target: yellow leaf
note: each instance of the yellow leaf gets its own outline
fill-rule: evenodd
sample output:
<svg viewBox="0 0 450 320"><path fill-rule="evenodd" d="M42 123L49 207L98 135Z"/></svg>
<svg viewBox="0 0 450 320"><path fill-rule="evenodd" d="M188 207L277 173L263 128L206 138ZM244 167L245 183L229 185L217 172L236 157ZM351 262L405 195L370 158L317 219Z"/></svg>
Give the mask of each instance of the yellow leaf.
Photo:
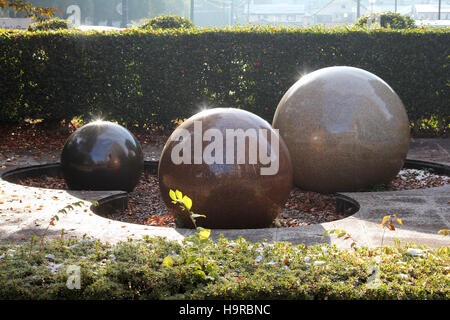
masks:
<svg viewBox="0 0 450 320"><path fill-rule="evenodd" d="M162 265L165 267L172 267L173 265L173 261L170 256L166 256L168 257L164 258Z"/></svg>
<svg viewBox="0 0 450 320"><path fill-rule="evenodd" d="M397 223L401 225L403 225L402 220L400 218L396 218Z"/></svg>
<svg viewBox="0 0 450 320"><path fill-rule="evenodd" d="M192 206L192 201L189 197L185 195L183 198L183 200L182 200L185 206L188 210L190 210Z"/></svg>
<svg viewBox="0 0 450 320"><path fill-rule="evenodd" d="M181 201L182 201L183 196L181 191L177 190L174 192L176 193L176 197Z"/></svg>
<svg viewBox="0 0 450 320"><path fill-rule="evenodd" d="M172 189L169 191L169 195L172 200L176 201L177 197L176 199L176 195L175 193Z"/></svg>
<svg viewBox="0 0 450 320"><path fill-rule="evenodd" d="M390 217L391 216L384 216L382 221L380 225L383 226Z"/></svg>
<svg viewBox="0 0 450 320"><path fill-rule="evenodd" d="M210 229L201 229L203 230L199 231L199 235L201 240L208 239L210 235L211 231Z"/></svg>

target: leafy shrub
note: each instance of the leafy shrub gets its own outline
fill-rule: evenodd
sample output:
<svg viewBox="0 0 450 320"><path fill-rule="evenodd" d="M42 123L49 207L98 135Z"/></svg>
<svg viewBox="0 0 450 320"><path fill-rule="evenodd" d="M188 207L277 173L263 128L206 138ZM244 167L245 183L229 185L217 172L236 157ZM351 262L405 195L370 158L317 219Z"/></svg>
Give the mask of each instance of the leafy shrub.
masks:
<svg viewBox="0 0 450 320"><path fill-rule="evenodd" d="M57 18L51 18L53 19L42 20L44 21L32 23L28 26L27 31L32 31L30 32L39 31L57 30L64 29L69 29L73 27L73 23L69 20L65 20Z"/></svg>
<svg viewBox="0 0 450 320"><path fill-rule="evenodd" d="M379 76L395 90L402 100L415 130L431 130L442 133L449 129L448 110L449 93L448 86L448 53L449 29L411 29L397 30L357 28L322 29L318 28L302 29L246 26L238 28L212 29L161 29L140 30L134 29L111 32L85 32L64 30L53 32L27 32L0 30L0 122L17 122L27 118L49 121L69 120L76 116L99 116L122 123L172 125L172 120L188 118L204 107L235 107L250 111L271 122L276 108L283 94L304 74L322 68L337 65L344 65L362 68ZM425 119L433 119L432 127L423 125Z"/></svg>
<svg viewBox="0 0 450 320"><path fill-rule="evenodd" d="M146 21L139 27L142 29L147 29L151 28L158 29L171 29L190 28L194 26L192 22L188 18L182 17L178 15L162 15Z"/></svg>
<svg viewBox="0 0 450 320"><path fill-rule="evenodd" d="M368 26L373 23L379 23L380 26L386 28L397 29L416 28L414 19L410 18L409 16L405 16L398 13L390 12L383 12L381 13L370 13L372 14L361 16L357 21L355 25L365 27L363 26Z"/></svg>

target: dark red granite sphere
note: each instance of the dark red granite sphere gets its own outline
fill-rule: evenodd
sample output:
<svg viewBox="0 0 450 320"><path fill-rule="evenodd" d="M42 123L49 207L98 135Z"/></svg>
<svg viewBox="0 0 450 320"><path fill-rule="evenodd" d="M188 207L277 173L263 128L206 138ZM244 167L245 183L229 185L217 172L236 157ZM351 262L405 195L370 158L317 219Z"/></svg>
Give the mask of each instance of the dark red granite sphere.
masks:
<svg viewBox="0 0 450 320"><path fill-rule="evenodd" d="M284 206L290 194L293 184L293 172L289 153L287 147L278 134L265 120L247 111L231 108L215 108L198 113L180 125L169 138L163 150L159 165L159 182L162 196L169 210L175 217L178 222L178 226L193 227L187 211L181 210L179 206L173 203L169 195L169 190L178 190L193 200L191 211L207 217L196 219L197 226L219 229L260 228L269 227Z"/></svg>

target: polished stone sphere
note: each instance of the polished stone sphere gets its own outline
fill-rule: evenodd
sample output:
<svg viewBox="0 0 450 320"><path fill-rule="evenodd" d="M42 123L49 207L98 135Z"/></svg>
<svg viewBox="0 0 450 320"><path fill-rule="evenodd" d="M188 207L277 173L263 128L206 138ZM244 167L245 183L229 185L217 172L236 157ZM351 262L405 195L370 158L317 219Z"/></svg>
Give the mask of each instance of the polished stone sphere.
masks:
<svg viewBox="0 0 450 320"><path fill-rule="evenodd" d="M387 183L394 178L402 167L409 148L409 121L404 107L400 99L390 86L379 77L362 69L351 67L330 67L315 71L303 77L292 86L281 99L274 116L273 127L278 129L289 149L293 164L295 185L302 189L320 192L355 191L378 184Z"/></svg>
<svg viewBox="0 0 450 320"><path fill-rule="evenodd" d="M193 227L188 213L172 202L169 196L169 190L178 190L192 199L193 204L191 210L197 214L204 214L207 218L196 218L197 226L219 229L261 228L270 226L286 203L293 185L293 172L288 149L276 131L263 119L247 111L231 108L215 108L198 113L181 124L170 136L162 152L158 171L161 194L169 210L174 216L179 227ZM266 157L259 155L265 152Z"/></svg>
<svg viewBox="0 0 450 320"><path fill-rule="evenodd" d="M122 190L130 192L134 189L140 178L143 168L143 155L141 147L139 143L132 133L120 125L104 121L96 121L79 128L69 136L63 148L61 155L61 165L62 173L69 189L76 190Z"/></svg>

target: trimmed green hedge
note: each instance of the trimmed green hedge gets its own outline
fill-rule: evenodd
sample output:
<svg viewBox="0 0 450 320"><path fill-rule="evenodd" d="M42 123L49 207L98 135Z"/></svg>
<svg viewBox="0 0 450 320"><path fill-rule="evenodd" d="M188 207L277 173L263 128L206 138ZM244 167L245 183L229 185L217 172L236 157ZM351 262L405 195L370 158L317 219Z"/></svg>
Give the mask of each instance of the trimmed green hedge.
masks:
<svg viewBox="0 0 450 320"><path fill-rule="evenodd" d="M344 250L328 245L307 246L303 245L294 246L285 242L267 243L252 243L243 239L232 241L221 238L216 243L208 239L202 263L190 259L192 245L186 242L182 244L160 238L145 238L139 241L126 241L113 245L92 239L74 240L56 240L40 245L39 239L18 245L0 245L0 299L204 299L416 299L449 299L449 249L432 249L411 244L370 249L365 247ZM74 288L76 283L68 269L79 267L80 285L79 289ZM170 256L171 264L163 263Z"/></svg>
<svg viewBox="0 0 450 320"><path fill-rule="evenodd" d="M0 31L0 122L16 122L30 117L53 121L80 116L98 115L125 123L146 123L169 124L172 119L189 117L204 107L238 107L251 111L271 122L276 107L283 94L302 74L333 65L347 65L365 69L384 79L399 95L405 104L410 120L417 123L422 119L435 119L442 130L448 128L449 100L448 53L449 29L373 30L354 28L327 30L319 28L303 29L263 27L241 27L222 29L146 30L132 29L112 32L49 31L45 32L20 32Z"/></svg>

